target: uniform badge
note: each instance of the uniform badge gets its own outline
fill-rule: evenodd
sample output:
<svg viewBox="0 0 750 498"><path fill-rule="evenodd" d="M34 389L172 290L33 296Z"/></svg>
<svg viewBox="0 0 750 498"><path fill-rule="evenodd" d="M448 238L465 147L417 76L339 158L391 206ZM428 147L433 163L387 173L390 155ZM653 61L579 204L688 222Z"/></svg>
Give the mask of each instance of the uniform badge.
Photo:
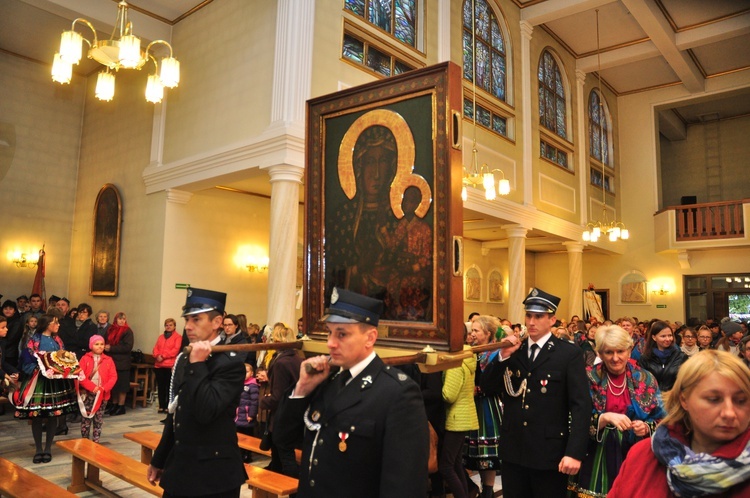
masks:
<svg viewBox="0 0 750 498"><path fill-rule="evenodd" d="M192 295L192 290L193 289L189 288L187 290L187 297L191 297Z"/></svg>
<svg viewBox="0 0 750 498"><path fill-rule="evenodd" d="M347 445L346 441L349 437L349 433L343 432L339 432L338 435L339 435L340 441L338 446L339 450L343 453L347 450Z"/></svg>
<svg viewBox="0 0 750 498"><path fill-rule="evenodd" d="M403 382L404 381L408 379L408 377L407 375L403 373L400 373L397 375L399 380Z"/></svg>
<svg viewBox="0 0 750 498"><path fill-rule="evenodd" d="M313 411L311 418L313 422L317 422L320 418L320 412L316 410L317 411Z"/></svg>
<svg viewBox="0 0 750 498"><path fill-rule="evenodd" d="M334 287L331 296L331 304L335 304L338 300L339 298L339 294L336 287Z"/></svg>
<svg viewBox="0 0 750 498"><path fill-rule="evenodd" d="M520 370L518 370L516 371L516 375L519 379L521 377L521 373Z"/></svg>
<svg viewBox="0 0 750 498"><path fill-rule="evenodd" d="M362 384L361 388L364 389L368 384L372 384L372 377L369 375L362 379Z"/></svg>

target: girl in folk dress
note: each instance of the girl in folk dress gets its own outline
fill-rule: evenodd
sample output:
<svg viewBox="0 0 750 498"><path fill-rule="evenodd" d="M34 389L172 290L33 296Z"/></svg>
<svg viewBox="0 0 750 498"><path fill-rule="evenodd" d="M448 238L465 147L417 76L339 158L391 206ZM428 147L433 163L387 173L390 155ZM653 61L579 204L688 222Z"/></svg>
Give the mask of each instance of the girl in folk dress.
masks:
<svg viewBox="0 0 750 498"><path fill-rule="evenodd" d="M63 342L56 336L60 326L58 315L44 314L38 320L38 331L32 335L22 356L22 370L25 376L18 390L13 393L13 403L16 408L15 417L21 419L31 419L36 452L33 458L33 463L46 463L52 460L51 448L59 420L67 414L78 412L75 391L74 380L63 375L49 367L42 373L38 358L44 353L50 353L63 350ZM46 425L46 444L42 448L42 435Z"/></svg>
<svg viewBox="0 0 750 498"><path fill-rule="evenodd" d="M93 442L99 442L103 421L104 408L110 396L110 392L117 379L117 374L114 362L110 357L104 354L105 340L101 335L93 335L89 342L89 351L81 358L80 363L82 371L79 377L80 383L78 394L78 401L82 416L81 423L81 436L88 439L93 421Z"/></svg>

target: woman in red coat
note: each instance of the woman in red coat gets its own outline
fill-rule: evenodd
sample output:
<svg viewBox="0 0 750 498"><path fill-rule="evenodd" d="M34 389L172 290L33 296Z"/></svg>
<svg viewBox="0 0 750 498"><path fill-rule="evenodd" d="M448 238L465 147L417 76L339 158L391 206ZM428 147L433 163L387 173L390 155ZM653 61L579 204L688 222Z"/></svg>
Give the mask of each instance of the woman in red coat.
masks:
<svg viewBox="0 0 750 498"><path fill-rule="evenodd" d="M156 379L159 404L158 412L166 414L168 410L169 390L169 386L172 368L181 349L182 337L176 331L176 321L172 318L167 318L164 323L164 333L159 336L153 349L152 353L155 360L154 367L154 371Z"/></svg>
<svg viewBox="0 0 750 498"><path fill-rule="evenodd" d="M750 496L750 369L737 357L723 351L705 350L695 355L682 365L666 403L668 414L657 428L651 440L642 440L631 449L607 498L627 498L637 496L661 498L705 496L735 498Z"/></svg>
<svg viewBox="0 0 750 498"><path fill-rule="evenodd" d="M82 371L79 378L78 401L81 412L81 436L88 439L93 421L93 434L92 438L94 442L99 442L103 423L104 410L112 388L117 380L117 374L114 362L110 357L104 354L105 340L101 335L93 335L89 342L89 350L80 360L80 366Z"/></svg>

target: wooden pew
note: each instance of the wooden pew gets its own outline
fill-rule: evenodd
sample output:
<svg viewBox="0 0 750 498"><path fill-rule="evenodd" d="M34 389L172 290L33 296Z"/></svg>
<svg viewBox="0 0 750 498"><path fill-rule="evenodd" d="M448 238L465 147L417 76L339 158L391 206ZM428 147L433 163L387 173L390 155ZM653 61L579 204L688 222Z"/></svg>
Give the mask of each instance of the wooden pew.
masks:
<svg viewBox="0 0 750 498"><path fill-rule="evenodd" d="M46 498L50 497L61 498L76 498L76 495L72 494L61 487L41 477L8 460L0 457L0 496L14 498Z"/></svg>
<svg viewBox="0 0 750 498"><path fill-rule="evenodd" d="M248 476L248 485L253 491L253 498L270 498L281 497L296 493L299 480L247 464L246 469ZM152 431L141 431L122 434L125 438L141 445L141 462L147 465L151 462L153 451L158 445L161 435ZM270 456L270 452L259 450L260 439L238 433L239 446L244 449ZM297 460L301 459L301 452L297 450Z"/></svg>
<svg viewBox="0 0 750 498"><path fill-rule="evenodd" d="M147 465L87 439L73 439L55 442L57 446L72 455L72 465L71 484L67 489L72 493L80 493L92 489L111 497L113 493L103 487L99 475L100 469L153 495L161 497L163 493L163 489L157 485L153 485L146 480Z"/></svg>
<svg viewBox="0 0 750 498"><path fill-rule="evenodd" d="M141 445L141 462L150 464L154 449L156 448L161 438L161 434L151 431L141 431L122 434L125 438ZM270 457L272 452L260 449L260 440L259 438L237 433L239 448ZM301 461L301 450L295 450L296 459L298 463Z"/></svg>
<svg viewBox="0 0 750 498"><path fill-rule="evenodd" d="M246 471L248 475L248 485L253 491L253 498L281 498L297 492L298 484L298 479L287 476L263 469L263 468L245 464Z"/></svg>

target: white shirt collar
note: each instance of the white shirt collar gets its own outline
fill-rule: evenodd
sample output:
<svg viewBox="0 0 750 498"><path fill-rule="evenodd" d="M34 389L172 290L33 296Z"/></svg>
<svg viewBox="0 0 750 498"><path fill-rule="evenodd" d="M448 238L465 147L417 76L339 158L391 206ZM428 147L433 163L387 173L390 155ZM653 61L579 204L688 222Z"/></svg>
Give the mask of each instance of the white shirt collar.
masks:
<svg viewBox="0 0 750 498"><path fill-rule="evenodd" d="M349 370L352 378L354 378L360 374L371 362L375 358L376 354L373 350L366 358L353 366Z"/></svg>
<svg viewBox="0 0 750 498"><path fill-rule="evenodd" d="M550 331L548 333L540 338L536 343L539 346L540 350L542 349L552 335ZM535 345L535 343L530 337L527 339L528 343L527 344L529 348L529 350L534 343Z"/></svg>

